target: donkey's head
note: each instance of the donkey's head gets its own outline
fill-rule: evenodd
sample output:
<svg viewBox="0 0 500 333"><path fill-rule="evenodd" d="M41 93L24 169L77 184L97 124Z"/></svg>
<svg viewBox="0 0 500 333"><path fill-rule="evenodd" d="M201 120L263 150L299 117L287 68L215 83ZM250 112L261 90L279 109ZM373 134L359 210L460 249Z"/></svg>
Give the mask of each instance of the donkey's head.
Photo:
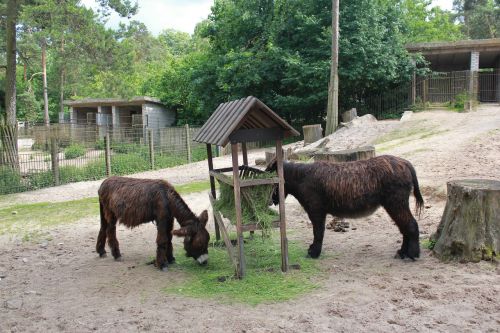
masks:
<svg viewBox="0 0 500 333"><path fill-rule="evenodd" d="M208 219L208 215L207 210L204 210L196 219L187 221L184 224L180 229L174 230L173 229L172 234L180 237L184 237L184 247L186 252L186 256L191 257L197 261L201 265L207 264L208 260L208 245L210 238L209 232L205 229Z"/></svg>
<svg viewBox="0 0 500 333"><path fill-rule="evenodd" d="M278 184L275 184L273 188L272 197L272 202L275 206L279 204L279 189ZM271 159L271 160L267 165L265 171L268 172L277 172L277 161L275 157ZM287 195L286 187L285 185L285 199Z"/></svg>

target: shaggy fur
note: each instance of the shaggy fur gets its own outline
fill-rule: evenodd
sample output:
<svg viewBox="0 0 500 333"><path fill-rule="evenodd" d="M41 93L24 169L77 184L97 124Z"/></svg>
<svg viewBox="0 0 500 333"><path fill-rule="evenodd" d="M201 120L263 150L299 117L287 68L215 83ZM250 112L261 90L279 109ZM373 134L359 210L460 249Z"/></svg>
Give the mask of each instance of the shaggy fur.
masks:
<svg viewBox="0 0 500 333"><path fill-rule="evenodd" d="M307 253L313 258L317 258L321 253L325 227L325 220L327 213L337 217L356 218L370 215L381 205L397 225L403 236L403 240L401 248L397 253L401 259L408 257L412 259L419 257L420 250L419 243L419 227L409 208L409 196L412 189L416 200L416 209L418 216L424 203L419 188L415 170L409 161L393 156L385 155L365 160L344 163L318 162L308 164L300 163L284 163L285 195L291 194L298 200L307 213L313 225L314 240ZM272 161L265 171L276 171L276 161ZM279 199L276 190L273 195L273 201L276 205Z"/></svg>
<svg viewBox="0 0 500 333"><path fill-rule="evenodd" d="M116 235L116 224L120 223L130 228L134 228L143 223L156 221L157 229L157 254L155 264L160 269L166 268L168 263L173 263L175 260L172 247L172 234L184 238L184 246L187 256L198 260L200 264L205 264L207 260L209 234L205 228L208 218L208 214L206 210L197 217L189 208L171 184L162 180L128 178L124 177L110 177L103 182L98 191L100 207L101 225L97 240L96 250L102 258L106 253L105 249L106 237L114 259L118 260L121 256L119 245ZM179 230L173 230L175 217L181 226Z"/></svg>

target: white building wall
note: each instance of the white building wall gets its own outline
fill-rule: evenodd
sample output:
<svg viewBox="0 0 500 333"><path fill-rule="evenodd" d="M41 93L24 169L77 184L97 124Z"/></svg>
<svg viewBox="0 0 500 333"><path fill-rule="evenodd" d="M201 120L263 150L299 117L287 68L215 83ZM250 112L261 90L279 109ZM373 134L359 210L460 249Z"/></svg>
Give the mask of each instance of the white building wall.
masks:
<svg viewBox="0 0 500 333"><path fill-rule="evenodd" d="M143 122L144 126L150 128L162 128L172 126L175 122L175 113L167 109L163 106L156 104L151 103L147 103L142 106Z"/></svg>

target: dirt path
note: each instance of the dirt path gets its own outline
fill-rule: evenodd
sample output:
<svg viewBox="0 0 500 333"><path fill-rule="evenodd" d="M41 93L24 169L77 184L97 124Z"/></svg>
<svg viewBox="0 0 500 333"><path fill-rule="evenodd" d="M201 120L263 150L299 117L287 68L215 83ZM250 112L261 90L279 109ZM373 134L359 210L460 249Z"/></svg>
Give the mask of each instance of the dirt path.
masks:
<svg viewBox="0 0 500 333"><path fill-rule="evenodd" d="M322 265L327 268L327 276L319 288L309 294L288 302L255 306L236 304L222 304L215 300L192 299L163 293L161 289L184 277L176 272L161 273L143 264L144 258L154 252L155 228L150 226L129 230L119 227L118 234L124 254L124 262L115 262L110 258L100 260L94 253L95 238L98 231L98 217L90 217L73 224L50 229L51 240L42 244L14 241L4 238L0 244L0 332L15 332L129 332L359 332L497 332L500 325L500 270L498 265L484 262L477 264L444 264L432 257L429 251L424 249L422 258L415 262L397 260L393 257L401 238L397 229L384 211L380 210L370 217L349 221L354 228L345 233L326 232ZM442 191L448 179L475 177L499 179L500 171L500 107L485 106L475 113L465 114L437 111L414 114L410 121L400 124L398 130L412 135L377 144L377 151L407 157L415 166L421 183L425 188L426 208L419 222L423 239L435 230L443 210ZM10 196L2 201L2 205L17 202L62 201L95 195L100 182L86 182ZM141 174L140 177L163 177L175 184L207 179L206 161L191 165ZM307 217L298 203L288 197L286 207L290 236L308 245L312 238L312 231ZM184 197L196 213L209 207L206 193L196 193ZM228 158L219 158L215 167L228 166ZM175 244L176 251L182 251L178 239Z"/></svg>

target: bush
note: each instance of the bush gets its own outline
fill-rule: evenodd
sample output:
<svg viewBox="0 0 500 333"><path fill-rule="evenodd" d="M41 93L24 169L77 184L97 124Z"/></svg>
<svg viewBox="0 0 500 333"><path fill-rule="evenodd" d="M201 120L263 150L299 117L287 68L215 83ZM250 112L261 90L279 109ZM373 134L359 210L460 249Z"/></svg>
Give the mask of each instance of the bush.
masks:
<svg viewBox="0 0 500 333"><path fill-rule="evenodd" d="M0 194L6 194L20 192L26 189L22 183L22 179L20 174L14 170L9 167L0 167Z"/></svg>
<svg viewBox="0 0 500 333"><path fill-rule="evenodd" d="M79 157L84 156L86 151L85 147L79 144L71 144L71 145L64 149L64 153L65 159L73 159Z"/></svg>

